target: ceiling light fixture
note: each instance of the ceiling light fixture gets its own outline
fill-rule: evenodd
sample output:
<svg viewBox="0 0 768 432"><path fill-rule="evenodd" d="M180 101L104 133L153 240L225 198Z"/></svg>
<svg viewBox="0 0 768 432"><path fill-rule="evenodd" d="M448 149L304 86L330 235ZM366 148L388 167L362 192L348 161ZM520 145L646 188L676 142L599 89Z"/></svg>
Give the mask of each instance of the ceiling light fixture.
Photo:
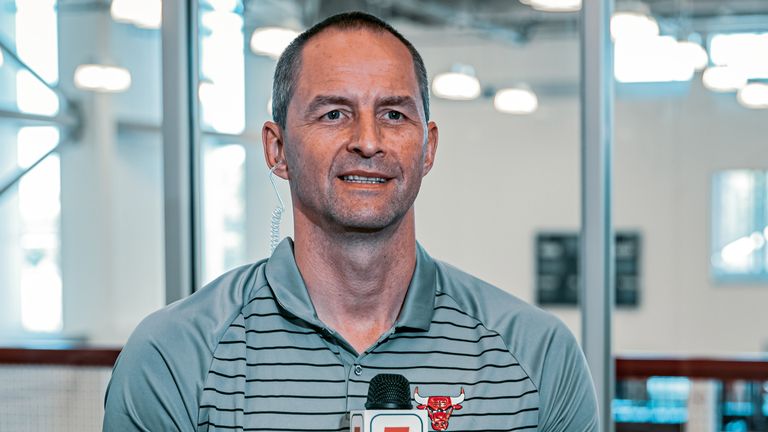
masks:
<svg viewBox="0 0 768 432"><path fill-rule="evenodd" d="M747 83L747 78L743 72L736 68L728 66L714 66L704 70L702 77L702 81L705 87L714 92L732 92L744 87Z"/></svg>
<svg viewBox="0 0 768 432"><path fill-rule="evenodd" d="M610 23L611 36L614 40L641 39L645 39L655 37L659 35L659 28L658 24L654 18L643 13L637 12L618 12L613 14Z"/></svg>
<svg viewBox="0 0 768 432"><path fill-rule="evenodd" d="M259 55L265 55L275 59L279 58L282 53L288 46L300 33L291 29L279 27L262 27L255 30L252 34L250 41L250 47L252 52Z"/></svg>
<svg viewBox="0 0 768 432"><path fill-rule="evenodd" d="M768 84L764 83L750 83L740 89L737 94L737 101L743 106L752 109L768 109ZM768 235L768 226L765 231Z"/></svg>
<svg viewBox="0 0 768 432"><path fill-rule="evenodd" d="M475 75L474 70L471 66L458 64L454 65L451 72L441 73L434 77L432 83L432 90L435 96L446 99L455 100L472 100L478 98L481 93L481 86L479 81Z"/></svg>
<svg viewBox="0 0 768 432"><path fill-rule="evenodd" d="M690 64L697 71L702 71L709 65L709 58L705 49L698 43L690 41L678 41L678 48L677 48L684 58L686 62Z"/></svg>
<svg viewBox="0 0 768 432"><path fill-rule="evenodd" d="M123 92L129 88L131 84L131 74L127 69L114 66L94 64L84 64L79 66L75 69L74 78L75 86L81 89L91 91L109 93Z"/></svg>
<svg viewBox="0 0 768 432"><path fill-rule="evenodd" d="M140 28L153 29L160 29L162 21L162 4L161 0L113 0L110 7L110 14L115 21L119 22L132 24Z"/></svg>
<svg viewBox="0 0 768 432"><path fill-rule="evenodd" d="M494 99L494 106L496 110L504 113L524 115L533 113L538 109L538 99L535 93L529 89L521 88L505 88L496 92Z"/></svg>
<svg viewBox="0 0 768 432"><path fill-rule="evenodd" d="M710 43L710 54L713 64L720 66L727 66L739 68L747 78L758 79L768 79L768 33L734 33L732 34L719 34L712 37Z"/></svg>
<svg viewBox="0 0 768 432"><path fill-rule="evenodd" d="M614 75L617 81L625 83L658 82L675 82L688 81L692 79L695 71L694 64L675 39L669 36L658 36L638 39L628 38L622 38L615 41L615 50Z"/></svg>
<svg viewBox="0 0 768 432"><path fill-rule="evenodd" d="M580 10L582 2L581 0L521 0L522 3L530 5L533 9L546 12L572 12Z"/></svg>

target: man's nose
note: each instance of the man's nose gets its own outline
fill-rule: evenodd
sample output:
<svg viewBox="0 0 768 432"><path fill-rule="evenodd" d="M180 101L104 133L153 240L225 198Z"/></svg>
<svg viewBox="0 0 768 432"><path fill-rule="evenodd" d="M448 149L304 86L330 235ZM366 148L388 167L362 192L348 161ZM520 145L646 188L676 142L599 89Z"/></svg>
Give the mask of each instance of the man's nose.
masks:
<svg viewBox="0 0 768 432"><path fill-rule="evenodd" d="M381 135L381 131L376 121L375 115L361 115L358 119L356 126L356 133L354 138L350 142L348 150L356 153L365 158L370 158L375 156L380 153L383 153L383 149Z"/></svg>

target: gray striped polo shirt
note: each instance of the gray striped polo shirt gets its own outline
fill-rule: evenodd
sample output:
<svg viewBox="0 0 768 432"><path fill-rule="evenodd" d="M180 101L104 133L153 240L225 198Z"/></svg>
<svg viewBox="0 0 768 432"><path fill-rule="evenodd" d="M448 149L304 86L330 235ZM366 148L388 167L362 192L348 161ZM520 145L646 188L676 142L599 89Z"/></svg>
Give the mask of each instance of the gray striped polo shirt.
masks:
<svg viewBox="0 0 768 432"><path fill-rule="evenodd" d="M598 431L595 395L581 350L568 330L558 319L496 288L431 257L419 246L416 267L397 323L366 351L358 354L352 346L318 319L294 259L292 241L286 238L269 259L228 272L198 292L147 317L135 330L117 361L106 395L104 430L193 431L348 431L348 411L364 408L369 380L379 373L397 373L405 376L431 418L433 430L464 431Z"/></svg>

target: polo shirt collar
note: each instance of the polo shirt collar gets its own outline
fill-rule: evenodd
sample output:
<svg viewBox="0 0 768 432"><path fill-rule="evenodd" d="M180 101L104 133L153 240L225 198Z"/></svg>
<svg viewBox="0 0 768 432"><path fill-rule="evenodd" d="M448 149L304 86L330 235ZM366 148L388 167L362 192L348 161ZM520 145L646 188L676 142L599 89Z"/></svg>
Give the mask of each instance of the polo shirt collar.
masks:
<svg viewBox="0 0 768 432"><path fill-rule="evenodd" d="M266 265L266 278L275 295L278 302L287 312L317 327L326 327L318 318L305 284L295 261L293 241L289 238L285 238L276 248ZM416 259L416 266L399 316L395 324L395 328L428 330L432 319L436 286L436 269L434 261L419 244L417 244Z"/></svg>

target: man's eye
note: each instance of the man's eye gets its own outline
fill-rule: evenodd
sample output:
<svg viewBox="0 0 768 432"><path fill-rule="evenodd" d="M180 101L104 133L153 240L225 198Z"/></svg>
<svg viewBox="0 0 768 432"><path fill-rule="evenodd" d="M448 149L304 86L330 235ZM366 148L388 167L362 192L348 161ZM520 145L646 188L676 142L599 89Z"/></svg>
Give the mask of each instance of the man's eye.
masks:
<svg viewBox="0 0 768 432"><path fill-rule="evenodd" d="M325 114L325 117L330 120L338 120L341 116L341 112L337 110L333 110Z"/></svg>
<svg viewBox="0 0 768 432"><path fill-rule="evenodd" d="M402 113L395 111L390 111L387 113L388 119L393 120L401 120L403 117Z"/></svg>

